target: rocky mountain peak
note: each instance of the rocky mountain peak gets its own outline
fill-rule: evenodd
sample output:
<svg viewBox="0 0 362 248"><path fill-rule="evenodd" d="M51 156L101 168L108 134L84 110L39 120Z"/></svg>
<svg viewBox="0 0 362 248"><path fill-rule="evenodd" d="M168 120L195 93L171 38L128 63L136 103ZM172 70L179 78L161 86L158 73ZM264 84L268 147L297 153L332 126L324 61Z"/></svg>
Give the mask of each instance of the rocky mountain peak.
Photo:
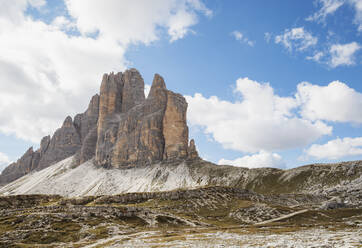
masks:
<svg viewBox="0 0 362 248"><path fill-rule="evenodd" d="M166 89L166 85L164 81L163 77L156 73L154 76L154 78L151 87L150 92L148 96L148 98L151 98L155 96L157 89Z"/></svg>
<svg viewBox="0 0 362 248"><path fill-rule="evenodd" d="M145 100L144 89L144 81L142 77L139 72L135 69L133 68L134 69L127 70L123 73L122 78L123 83L122 98L122 112L126 112L136 105L140 104L141 103Z"/></svg>
<svg viewBox="0 0 362 248"><path fill-rule="evenodd" d="M138 71L133 68L124 72L121 79L120 86L111 94L107 91L103 91L101 86L100 100L100 111L98 123L98 135L95 156L96 163L103 166L110 167L118 167L142 164L149 164L158 161L176 159L183 159L187 158L188 135L188 128L186 122L187 103L183 97L168 90L163 79L160 75L155 74L150 93L147 99L145 99L144 92L144 82ZM109 111L102 114L102 100L106 103L113 102L113 95L121 95L117 103L120 107L121 111ZM110 81L109 84L114 83Z"/></svg>
<svg viewBox="0 0 362 248"><path fill-rule="evenodd" d="M188 151L188 155L190 159L198 159L199 157L196 147L194 139L191 139L189 144Z"/></svg>
<svg viewBox="0 0 362 248"><path fill-rule="evenodd" d="M67 128L69 128L73 126L73 121L71 116L67 116L63 123L62 127Z"/></svg>
<svg viewBox="0 0 362 248"><path fill-rule="evenodd" d="M95 94L91 99L91 100L85 113L86 113L87 116L91 116L96 115L98 116L99 102L99 94Z"/></svg>
<svg viewBox="0 0 362 248"><path fill-rule="evenodd" d="M0 184L8 183L34 170L40 170L75 154L76 163L80 164L94 158L97 165L109 168L119 168L140 165L146 165L166 160L199 159L194 140L188 141L188 129L186 121L187 104L184 97L167 89L163 78L159 74L155 74L149 96L145 99L144 88L144 81L141 75L136 69L132 68L123 72L104 74L101 82L100 93L93 96L90 101L87 110L83 113L76 115L73 120L71 116L66 117L61 127L56 131L52 137L46 135L41 141L40 148L34 152L32 147L15 163L8 166L0 176Z"/></svg>

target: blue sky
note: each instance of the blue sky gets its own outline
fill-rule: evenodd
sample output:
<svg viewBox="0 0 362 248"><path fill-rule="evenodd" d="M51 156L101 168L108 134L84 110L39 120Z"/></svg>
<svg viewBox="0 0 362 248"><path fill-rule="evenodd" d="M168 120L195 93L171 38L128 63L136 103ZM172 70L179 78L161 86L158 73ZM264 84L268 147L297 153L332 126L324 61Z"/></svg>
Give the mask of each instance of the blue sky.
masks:
<svg viewBox="0 0 362 248"><path fill-rule="evenodd" d="M216 163L226 163L247 167L268 166L287 168L309 163L362 159L362 86L361 82L362 34L362 0L274 1L226 1L216 0L164 1L118 1L110 0L106 6L101 6L95 1L72 1L16 0L12 6L1 0L4 11L0 11L0 44L2 48L0 59L1 98L0 109L4 114L0 121L0 161L4 165L19 158L29 146L37 147L41 136L55 131L66 115L84 111L90 96L98 91L102 73L123 70L128 67L135 67L141 72L146 84L151 84L154 73L159 73L164 77L168 88L185 96L189 103L189 114L190 138L195 138L198 149L203 158Z"/></svg>

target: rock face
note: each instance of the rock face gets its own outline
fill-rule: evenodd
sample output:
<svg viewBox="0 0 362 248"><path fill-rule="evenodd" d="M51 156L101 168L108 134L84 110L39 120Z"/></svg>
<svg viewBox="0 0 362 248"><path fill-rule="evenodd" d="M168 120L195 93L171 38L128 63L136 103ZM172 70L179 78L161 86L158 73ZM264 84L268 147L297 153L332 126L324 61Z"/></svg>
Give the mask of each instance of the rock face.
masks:
<svg viewBox="0 0 362 248"><path fill-rule="evenodd" d="M81 147L81 139L73 123L72 119L69 115L65 120L61 128L56 131L51 139L47 149L43 156L41 157L38 165L36 169L41 169L75 154Z"/></svg>
<svg viewBox="0 0 362 248"><path fill-rule="evenodd" d="M167 91L167 101L165 113L163 119L163 134L165 141L164 159L186 158L188 153L187 149L188 147L188 128L186 122L186 118L187 104L183 96L174 93L170 91Z"/></svg>
<svg viewBox="0 0 362 248"><path fill-rule="evenodd" d="M149 95L146 100L144 93L144 81L137 69L130 69L122 73L110 73L103 76L99 94L93 96L86 111L75 116L73 121L70 115L66 118L61 128L56 131L52 137L46 136L41 141L40 148L34 152L32 147L15 163L8 166L0 176L0 184L6 184L34 170L40 170L66 158L75 155L77 165L83 163L93 158L98 166L119 168L138 165L145 165L165 160L170 161L174 160L199 159L194 141L188 142L188 129L186 121L187 103L183 96L167 90L164 80L160 75L155 74Z"/></svg>
<svg viewBox="0 0 362 248"><path fill-rule="evenodd" d="M33 149L31 146L25 153L16 163L13 163L4 169L1 175L0 182L3 184L10 182L30 172L32 168L32 164L34 153Z"/></svg>
<svg viewBox="0 0 362 248"><path fill-rule="evenodd" d="M97 125L99 113L99 104L100 98L98 94L94 95L89 104L88 108L83 114L79 114L75 116L74 121L74 125L79 135L81 140L82 146L80 151L78 151L78 155L79 163L82 163L92 158L95 154L95 150L97 139Z"/></svg>
<svg viewBox="0 0 362 248"><path fill-rule="evenodd" d="M100 109L98 127L98 137L95 157L97 164L106 167L119 167L142 164L148 164L164 160L184 159L188 157L188 128L186 122L186 118L187 104L184 98L180 95L167 90L163 79L160 75L156 74L153 81L149 96L145 100L144 91L144 83L142 77L134 68L122 74L117 74L116 78L104 76L100 94Z"/></svg>
<svg viewBox="0 0 362 248"><path fill-rule="evenodd" d="M191 139L188 149L188 158L193 160L194 159L199 159L199 157L196 147L194 139Z"/></svg>
<svg viewBox="0 0 362 248"><path fill-rule="evenodd" d="M121 113L122 105L122 92L123 88L122 77L122 73L115 74L111 73L110 75L104 74L102 81L100 91L99 114L97 132L97 139L96 148L95 152L96 158L99 164L105 164L109 154L112 150L115 140L115 134L117 131L117 124L119 121L119 114Z"/></svg>
<svg viewBox="0 0 362 248"><path fill-rule="evenodd" d="M92 97L92 98L89 104L88 108L85 112L81 114L77 114L74 119L74 125L80 137L82 143L85 140L90 131L96 127L97 125L98 118L99 112L99 95L97 94Z"/></svg>

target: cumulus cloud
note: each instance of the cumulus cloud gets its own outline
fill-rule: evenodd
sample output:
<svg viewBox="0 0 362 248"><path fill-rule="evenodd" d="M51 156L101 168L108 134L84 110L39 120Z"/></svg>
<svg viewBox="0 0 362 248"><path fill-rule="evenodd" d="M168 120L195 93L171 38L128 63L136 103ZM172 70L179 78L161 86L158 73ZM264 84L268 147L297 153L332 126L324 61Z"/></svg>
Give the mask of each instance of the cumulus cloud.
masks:
<svg viewBox="0 0 362 248"><path fill-rule="evenodd" d="M237 30L236 30L231 33L231 34L235 39L236 40L240 42L246 43L247 45L251 46L251 47L255 45L255 42L250 40L246 37L241 32Z"/></svg>
<svg viewBox="0 0 362 248"><path fill-rule="evenodd" d="M64 33L56 27L32 20L25 17L21 25L10 23L0 28L0 79L2 83L0 87L0 111L8 114L0 116L0 131L6 134L13 134L22 139L38 142L41 136L55 131L67 114L72 114L83 111L92 94L98 92L102 73L112 70L125 69L124 49L113 41L101 39L94 39L86 37L71 37Z"/></svg>
<svg viewBox="0 0 362 248"><path fill-rule="evenodd" d="M104 2L96 0L65 0L67 7L71 16L75 18L77 26L82 34L89 34L99 32L99 35L116 40L124 44L139 42L148 43L159 39L160 35L160 27L166 29L171 41L183 38L190 30L191 26L197 23L198 19L198 12L210 17L213 13L199 0L156 0L152 1L146 0L126 0L122 1L114 0L108 0L106 5Z"/></svg>
<svg viewBox="0 0 362 248"><path fill-rule="evenodd" d="M282 45L291 52L295 49L295 50L300 51L306 50L308 48L316 45L318 41L318 38L313 36L310 32L304 30L304 27L300 27L298 28L286 29L283 34L282 34L275 36L275 42L276 44L280 44Z"/></svg>
<svg viewBox="0 0 362 248"><path fill-rule="evenodd" d="M329 47L329 48L322 51L315 51L313 55L311 56L307 56L306 59L325 64L332 68L335 68L339 66L348 66L355 65L356 63L356 56L357 52L361 49L361 45L355 42L350 42L352 43L342 44L334 44Z"/></svg>
<svg viewBox="0 0 362 248"><path fill-rule="evenodd" d="M354 42L350 42L352 43L344 44L335 44L330 47L330 50L331 58L329 63L331 67L335 67L343 65L347 65L346 66L355 64L355 54L359 49L360 51L361 47L358 43Z"/></svg>
<svg viewBox="0 0 362 248"><path fill-rule="evenodd" d="M298 84L296 97L301 107L301 115L305 118L311 120L324 120L338 122L347 122L362 123L362 94L349 87L346 84L339 81L334 81L325 86L314 85L306 82Z"/></svg>
<svg viewBox="0 0 362 248"><path fill-rule="evenodd" d="M25 14L28 7L41 8L46 8L44 0L14 0L12 1L0 1L0 81L0 113L7 113L0 116L0 132L7 134L13 134L20 138L38 143L41 137L52 133L62 122L66 115L78 113L84 111L91 96L98 92L102 74L106 72L124 70L128 63L124 56L128 45L141 43L146 44L157 40L166 35L171 40L176 40L182 38L191 30L191 26L195 24L200 14L209 16L213 13L199 0L170 1L166 0L149 1L143 0L133 1L122 1L109 0L106 5L102 1L88 0L66 0L67 14L55 17L50 23L39 21ZM66 32L71 30L76 32Z"/></svg>
<svg viewBox="0 0 362 248"><path fill-rule="evenodd" d="M23 13L26 9L30 6L30 7L39 8L45 5L45 0L15 0L13 1L0 1L0 25L6 24L9 20L10 21L14 23L18 23L22 22L24 18Z"/></svg>
<svg viewBox="0 0 362 248"><path fill-rule="evenodd" d="M235 92L241 95L241 99L234 102L226 101L222 100L215 96L207 98L200 94L196 94L193 96L185 96L189 104L188 117L190 125L195 125L204 127L205 133L211 134L215 141L219 142L227 149L232 149L244 152L252 152L281 150L302 147L314 141L324 135L331 134L333 128L318 120L314 121L301 118L296 115L295 111L299 104L296 98L292 97L281 97L275 94L273 88L267 83L261 83L245 78L239 78L236 83L236 87Z"/></svg>
<svg viewBox="0 0 362 248"><path fill-rule="evenodd" d="M8 156L5 154L1 152L0 153L0 174L1 172L6 166L10 164L10 160Z"/></svg>
<svg viewBox="0 0 362 248"><path fill-rule="evenodd" d="M345 157L358 155L362 155L362 137L352 138L347 137L342 139L338 138L333 140L331 140L324 144L314 144L305 151L305 154L310 157L313 157L319 159L326 159L330 160L339 159Z"/></svg>
<svg viewBox="0 0 362 248"><path fill-rule="evenodd" d="M324 22L327 16L335 13L346 1L344 0L317 0L321 7L317 12L310 16L306 18L306 20L311 21Z"/></svg>
<svg viewBox="0 0 362 248"><path fill-rule="evenodd" d="M68 17L62 16L58 16L52 21L51 25L65 31L69 31L76 30L76 24L67 18Z"/></svg>
<svg viewBox="0 0 362 248"><path fill-rule="evenodd" d="M233 160L222 159L218 161L218 164L223 165L231 165L241 167L255 168L268 167L279 168L283 168L285 167L285 163L280 155L276 153L274 153L263 151L259 151L261 152L251 155L247 155L237 159Z"/></svg>

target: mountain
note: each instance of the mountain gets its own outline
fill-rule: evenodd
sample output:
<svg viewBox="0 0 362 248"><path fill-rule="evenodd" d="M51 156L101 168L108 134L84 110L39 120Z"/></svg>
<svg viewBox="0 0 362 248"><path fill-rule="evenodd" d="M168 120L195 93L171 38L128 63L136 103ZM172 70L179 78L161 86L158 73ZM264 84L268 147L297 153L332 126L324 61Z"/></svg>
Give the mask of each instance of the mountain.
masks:
<svg viewBox="0 0 362 248"><path fill-rule="evenodd" d="M327 195L334 193L348 199L350 206L362 206L362 161L347 162L334 164L319 164L309 165L287 170L271 168L262 168L252 169L223 165L216 165L200 159L191 159L180 161L164 161L148 165L129 166L121 169L117 168L106 168L97 165L96 159L92 159L79 165L76 164L76 157L72 156L40 171L34 171L0 188L0 195L39 194L54 194L69 197L78 197L94 195L114 195L135 192L148 192L176 190L180 188L187 189L217 186L229 187L241 189L247 189L260 194L304 194Z"/></svg>
<svg viewBox="0 0 362 248"><path fill-rule="evenodd" d="M188 136L188 128L186 122L187 103L184 97L166 89L165 81L159 74L155 75L149 95L146 100L144 93L144 81L137 69L131 69L124 72L104 74L100 89L100 94L93 96L86 111L75 116L73 120L69 115L65 120L61 128L57 129L52 137L46 136L41 140L39 149L34 151L32 147L16 162L5 168L0 176L0 186L9 183L33 171L38 171L64 159L74 155L75 164L79 165L93 158L97 166L108 168L119 168L131 166L150 164L162 161L171 161L187 159L199 159L193 139L189 145Z"/></svg>
<svg viewBox="0 0 362 248"><path fill-rule="evenodd" d="M224 165L216 165L200 158L193 139L189 142L186 118L187 104L184 97L168 90L162 77L155 74L149 95L145 98L143 78L135 68L121 73L110 73L103 76L99 94L93 96L86 111L72 118L68 116L52 137L46 136L41 140L39 149L29 148L19 160L5 168L0 177L0 247L212 247L341 247L357 247L361 245L362 207L362 160L330 164L311 164L287 170L272 168L251 169Z"/></svg>
<svg viewBox="0 0 362 248"><path fill-rule="evenodd" d="M109 195L131 192L164 191L182 188L192 188L210 186L225 186L251 190L257 193L307 193L334 189L345 184L344 189L352 190L361 186L362 162L358 161L335 164L312 165L286 170L268 168L252 169L215 165L199 158L194 140L189 141L186 117L187 103L184 97L167 89L163 78L159 74L155 74L148 97L144 93L144 81L137 69L129 69L124 72L105 74L102 79L99 93L92 97L86 111L75 116L73 120L69 115L52 137L46 136L41 140L39 149L35 151L31 146L17 162L6 167L0 176L0 181L4 186L0 190L0 194L58 194L64 196Z"/></svg>

